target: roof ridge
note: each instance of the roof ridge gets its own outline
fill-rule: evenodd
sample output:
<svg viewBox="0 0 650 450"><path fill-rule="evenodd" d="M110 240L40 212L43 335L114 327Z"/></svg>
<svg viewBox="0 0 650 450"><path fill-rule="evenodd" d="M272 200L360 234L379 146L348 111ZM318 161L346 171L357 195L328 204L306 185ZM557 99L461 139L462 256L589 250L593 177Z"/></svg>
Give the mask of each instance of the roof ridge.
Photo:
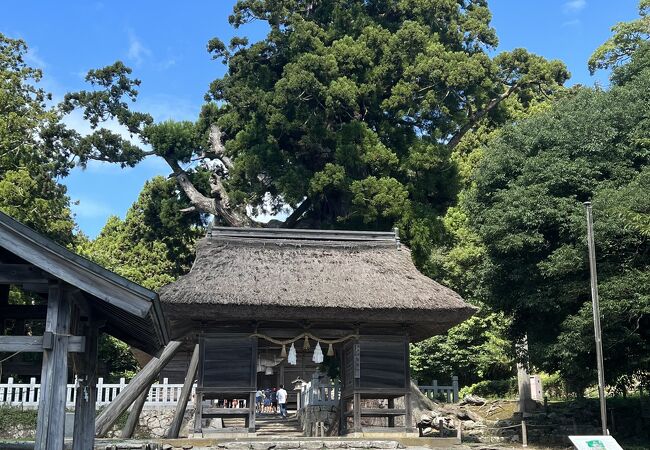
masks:
<svg viewBox="0 0 650 450"><path fill-rule="evenodd" d="M317 241L321 241L338 242L342 241L362 243L364 242L387 243L391 243L395 245L399 245L399 236L397 228L390 232L378 231L329 230L297 229L271 228L214 227L208 228L207 237L240 239L264 241L269 240Z"/></svg>

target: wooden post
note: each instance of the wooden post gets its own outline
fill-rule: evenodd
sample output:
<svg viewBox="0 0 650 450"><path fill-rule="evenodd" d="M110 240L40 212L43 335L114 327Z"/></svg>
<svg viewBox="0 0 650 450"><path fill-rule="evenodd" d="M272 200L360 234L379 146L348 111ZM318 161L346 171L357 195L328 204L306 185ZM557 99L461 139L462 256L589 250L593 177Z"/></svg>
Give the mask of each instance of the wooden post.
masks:
<svg viewBox="0 0 650 450"><path fill-rule="evenodd" d="M120 438L127 439L131 438L139 421L140 416L144 405L147 399L150 389L151 384L147 389L143 390L141 394L137 398L133 404L124 427L121 432Z"/></svg>
<svg viewBox="0 0 650 450"><path fill-rule="evenodd" d="M73 450L83 450L94 448L95 422L97 393L96 388L96 381L98 342L99 333L98 324L95 322L89 322L85 327L86 345L84 353L75 356L76 360L76 364L79 370L78 377L78 382L75 405L75 414L73 440Z"/></svg>
<svg viewBox="0 0 650 450"><path fill-rule="evenodd" d="M249 411L249 415L247 421L247 427L249 433L256 433L255 412L255 398L256 392L254 391L249 394L248 407Z"/></svg>
<svg viewBox="0 0 650 450"><path fill-rule="evenodd" d="M0 284L0 306L7 306L8 304L9 292L10 286L5 284ZM0 335L6 334L5 333L5 323L4 319L0 319ZM1 371L0 374L1 376Z"/></svg>
<svg viewBox="0 0 650 450"><path fill-rule="evenodd" d="M395 416L389 414L388 419L388 427L395 427ZM395 408L395 402L394 398L389 398L388 401L388 405L389 413L391 412L390 410ZM404 425L408 428L408 423Z"/></svg>
<svg viewBox="0 0 650 450"><path fill-rule="evenodd" d="M439 437L443 438L445 435L444 421L443 419L439 419Z"/></svg>
<svg viewBox="0 0 650 450"><path fill-rule="evenodd" d="M452 376L453 399L453 403L458 403L459 399L458 393L459 389L458 376Z"/></svg>
<svg viewBox="0 0 650 450"><path fill-rule="evenodd" d="M405 394L404 398L405 408L405 418L404 420L406 429L408 430L412 430L413 428L412 407L411 396L410 392Z"/></svg>
<svg viewBox="0 0 650 450"><path fill-rule="evenodd" d="M50 283L48 294L47 317L46 319L45 332L51 336L51 342L44 344L41 380L41 388L38 412L36 436L34 450L62 450L64 443L64 433L67 379L68 369L68 336L70 332L71 300L65 292L65 286L60 282Z"/></svg>
<svg viewBox="0 0 650 450"><path fill-rule="evenodd" d="M144 390L148 389L160 372L172 358L181 345L181 341L170 341L164 349L161 355L152 359L131 381L105 409L96 420L95 432L97 436L102 436L107 432L119 417L136 399Z"/></svg>
<svg viewBox="0 0 650 450"><path fill-rule="evenodd" d="M356 434L362 432L361 421L361 398L360 393L354 393L353 408L353 430Z"/></svg>
<svg viewBox="0 0 650 450"><path fill-rule="evenodd" d="M199 358L199 345L198 342L195 346L181 392L177 404L173 419L167 434L167 437L172 438L178 438L187 405L197 373Z"/></svg>
<svg viewBox="0 0 650 450"><path fill-rule="evenodd" d="M522 447L527 447L527 432L526 421L524 420L523 419L521 423L522 433Z"/></svg>
<svg viewBox="0 0 650 450"><path fill-rule="evenodd" d="M194 433L202 433L202 419L203 397L203 393L197 391L195 398L195 414Z"/></svg>

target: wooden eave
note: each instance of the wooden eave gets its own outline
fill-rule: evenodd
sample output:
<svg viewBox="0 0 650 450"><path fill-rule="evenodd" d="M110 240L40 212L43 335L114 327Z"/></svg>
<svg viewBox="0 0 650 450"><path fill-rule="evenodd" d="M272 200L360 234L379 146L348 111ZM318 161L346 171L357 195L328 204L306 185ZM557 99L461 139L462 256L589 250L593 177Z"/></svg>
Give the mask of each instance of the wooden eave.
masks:
<svg viewBox="0 0 650 450"><path fill-rule="evenodd" d="M92 300L98 300L91 305L97 307L113 322L109 328L121 328L120 320L148 326L155 334L155 339L149 339L150 343L157 340L159 349L169 341L169 333L159 299L158 294L124 278L69 250L36 232L0 211L0 247L41 270L53 278L61 280L81 290ZM124 340L126 336L122 332L120 338ZM134 335L135 340L140 341L140 337Z"/></svg>

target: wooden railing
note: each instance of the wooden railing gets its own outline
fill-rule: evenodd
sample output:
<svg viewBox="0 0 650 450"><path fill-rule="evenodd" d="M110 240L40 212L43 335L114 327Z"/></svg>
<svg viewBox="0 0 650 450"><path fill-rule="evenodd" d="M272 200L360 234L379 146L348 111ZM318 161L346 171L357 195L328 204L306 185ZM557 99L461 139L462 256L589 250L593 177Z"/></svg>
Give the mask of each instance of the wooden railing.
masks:
<svg viewBox="0 0 650 450"><path fill-rule="evenodd" d="M459 399L458 393L459 389L458 384L458 376L452 376L452 385L439 385L437 380L433 380L431 385L417 385L422 393L433 401L444 401L448 403L456 403Z"/></svg>
<svg viewBox="0 0 650 450"><path fill-rule="evenodd" d="M315 379L310 382L304 384L300 394L300 401L298 407L299 409L308 406L331 406L338 405L340 398L340 385L338 382L332 383L320 383Z"/></svg>
<svg viewBox="0 0 650 450"><path fill-rule="evenodd" d="M8 378L7 383L0 383L0 405L11 406L17 406L29 409L38 407L40 392L40 387L35 378L31 378L29 383L19 384L14 382L14 378ZM156 383L152 385L149 391L145 406L171 407L175 406L181 391L182 384L169 384L168 379L164 378L162 383ZM98 378L97 385L97 407L102 406L110 403L127 385L125 379L121 378L118 383L104 383L103 378ZM67 384L66 397L66 407L70 408L74 407L76 399L76 384ZM196 386L194 384L189 404L193 401Z"/></svg>

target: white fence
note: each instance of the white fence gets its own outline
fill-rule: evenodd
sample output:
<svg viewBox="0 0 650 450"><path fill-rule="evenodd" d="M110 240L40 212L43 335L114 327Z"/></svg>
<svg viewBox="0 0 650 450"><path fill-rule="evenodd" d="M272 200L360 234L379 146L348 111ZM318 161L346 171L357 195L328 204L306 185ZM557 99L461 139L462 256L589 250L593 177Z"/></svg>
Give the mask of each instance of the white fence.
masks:
<svg viewBox="0 0 650 450"><path fill-rule="evenodd" d="M20 384L14 382L14 378L9 378L7 383L0 383L0 405L20 406L26 408L37 408L40 392L40 387L35 378L31 378L29 383ZM311 405L337 405L340 399L340 383L319 383L316 379L304 384L300 395L300 407ZM169 384L168 379L164 378L162 383L155 383L150 388L145 407L175 407L181 392L182 384ZM428 397L436 401L458 402L458 377L453 376L451 385L439 385L436 379L429 385L419 385L419 389ZM119 383L104 383L103 378L99 378L97 382L97 407L102 406L110 403L127 384L124 378L120 379ZM66 406L70 408L74 407L76 396L76 384L68 384L66 394ZM189 404L192 405L196 387L194 384Z"/></svg>
<svg viewBox="0 0 650 450"><path fill-rule="evenodd" d="M423 394L434 401L444 401L448 403L455 403L459 401L458 390L458 376L452 376L452 385L439 385L437 380L433 380L431 385L419 385L418 387Z"/></svg>
<svg viewBox="0 0 650 450"><path fill-rule="evenodd" d="M8 378L8 383L0 383L0 405L7 405L28 408L37 408L40 394L40 387L35 378L31 378L29 383L22 384L14 383L14 378ZM164 378L162 383L155 383L150 388L145 407L174 407L181 393L182 384L169 384L168 379ZM102 406L111 402L127 384L124 378L120 379L119 383L104 383L103 378L98 378L97 385L97 406ZM67 384L66 397L66 407L70 408L74 407L76 398L76 384ZM192 404L196 387L195 384L188 404Z"/></svg>

